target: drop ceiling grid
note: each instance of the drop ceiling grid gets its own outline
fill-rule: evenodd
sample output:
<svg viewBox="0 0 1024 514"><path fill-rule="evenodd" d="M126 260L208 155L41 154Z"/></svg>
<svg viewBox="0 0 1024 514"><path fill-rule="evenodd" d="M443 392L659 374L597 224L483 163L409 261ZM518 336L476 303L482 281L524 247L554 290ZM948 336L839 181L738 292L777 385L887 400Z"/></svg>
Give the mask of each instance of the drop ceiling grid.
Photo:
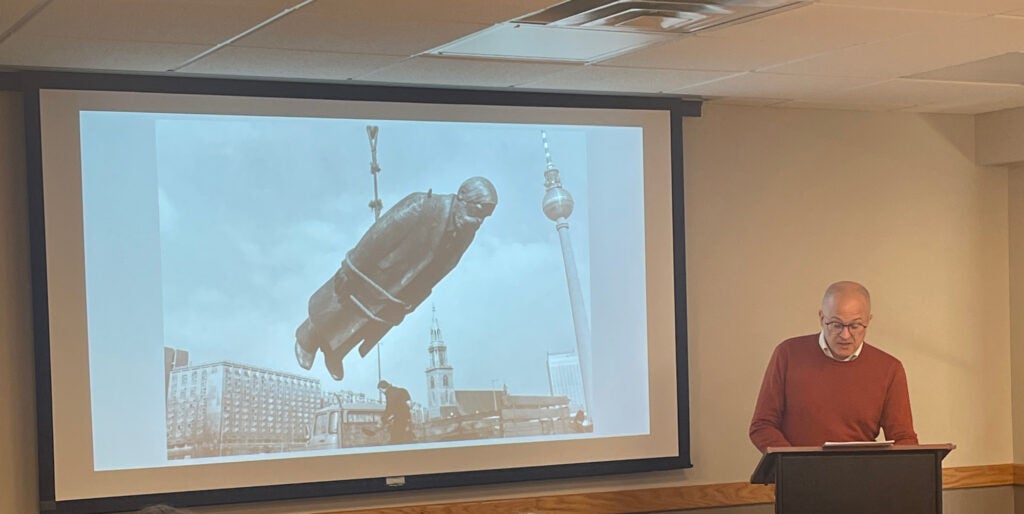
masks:
<svg viewBox="0 0 1024 514"><path fill-rule="evenodd" d="M883 102L877 102L869 104L857 103L849 103L838 101L827 101L797 100L773 105L773 107L782 108L813 109L847 110L856 111L891 112L913 107L913 104L894 104Z"/></svg>
<svg viewBox="0 0 1024 514"><path fill-rule="evenodd" d="M464 0L318 0L180 70L187 73L276 78L379 81L409 84L531 88L552 90L699 95L751 105L863 107L870 110L896 109L956 112L1021 105L1016 90L965 87L956 82L923 81L901 82L899 78L1024 50L1024 0L825 0L746 23L700 33L587 66L502 60L452 60L411 56L501 22L553 5L560 0L491 0L483 3ZM125 71L166 71L302 1L298 0L54 0L0 45L0 66L44 67ZM44 0L0 0L0 32L9 25ZM873 90L880 92L867 100L857 94Z"/></svg>
<svg viewBox="0 0 1024 514"><path fill-rule="evenodd" d="M774 24L751 31L746 29L749 25L731 27L687 37L664 44L636 51L598 64L634 67L724 71L767 71L776 66L817 56L825 57L831 52L878 41L870 38L891 38L923 31L941 29L969 18L968 16L943 13L911 13L885 29L861 30L861 26L874 24L887 13L882 9L816 8L811 6L779 14L750 24ZM825 32L834 35L827 37L810 37L798 28L805 25L819 25L825 27ZM847 12L867 14L851 28L840 29L846 24ZM775 19L800 15L796 22ZM851 75L847 73L838 72L822 74Z"/></svg>
<svg viewBox="0 0 1024 514"><path fill-rule="evenodd" d="M854 5L866 7L880 7L896 9L905 9L972 14L997 14L1024 8L1024 3L1020 0L885 0L818 0L822 4L847 5Z"/></svg>
<svg viewBox="0 0 1024 514"><path fill-rule="evenodd" d="M234 46L293 50L324 51L343 53L383 55L399 57L408 57L486 28L489 24L445 21L426 22L397 15L393 17L386 12L378 12L375 18L360 18L333 7L335 2L315 2L307 7L282 18L252 34L234 42Z"/></svg>
<svg viewBox="0 0 1024 514"><path fill-rule="evenodd" d="M296 0L222 0L215 2L200 0L149 0L142 2L135 0L54 0L34 16L15 33L13 37L59 37L77 39L128 41L157 43L214 45L240 33L279 13L294 4Z"/></svg>
<svg viewBox="0 0 1024 514"><path fill-rule="evenodd" d="M38 0L3 0L0 6L0 34L2 34L15 24L31 10L38 2Z"/></svg>
<svg viewBox="0 0 1024 514"><path fill-rule="evenodd" d="M681 88L670 92L690 95L762 98L798 99L839 89L845 89L877 81L876 79L871 79L829 76L812 76L770 73L751 72L724 78L711 82Z"/></svg>
<svg viewBox="0 0 1024 514"><path fill-rule="evenodd" d="M959 114L970 115L982 114L1024 107L1024 98L1016 97L1009 97L1002 100L968 104L954 104L950 105L942 104L933 104L926 106L916 106L900 110L905 112L928 113Z"/></svg>
<svg viewBox="0 0 1024 514"><path fill-rule="evenodd" d="M707 102L716 104L744 106L759 107L775 106L787 102L785 99L763 98L726 97L711 97L706 100Z"/></svg>
<svg viewBox="0 0 1024 514"><path fill-rule="evenodd" d="M997 56L943 68L907 77L917 79L1011 84L1024 84L1024 53L1018 52L1009 52Z"/></svg>
<svg viewBox="0 0 1024 514"><path fill-rule="evenodd" d="M392 82L408 84L432 84L456 86L495 87L514 87L550 76L564 71L577 69L578 65L516 61L506 61L463 59L451 59L423 56L401 61L390 66L358 76L357 79L372 82Z"/></svg>
<svg viewBox="0 0 1024 514"><path fill-rule="evenodd" d="M739 41L774 41L792 38L831 48L840 48L860 44L928 29L953 20L961 19L965 16L949 13L813 4L744 23L703 32L707 37L721 37Z"/></svg>
<svg viewBox="0 0 1024 514"><path fill-rule="evenodd" d="M130 71L163 72L206 50L207 46L194 45L74 39L53 37L14 36L0 45L0 64L7 66L45 68L88 69L110 71Z"/></svg>
<svg viewBox="0 0 1024 514"><path fill-rule="evenodd" d="M382 19L398 22L413 22L425 24L448 22L456 22L488 25L509 21L548 7L563 0L488 0L484 1L468 0L317 0L303 10L313 15L336 20L348 20L374 24L380 23Z"/></svg>
<svg viewBox="0 0 1024 514"><path fill-rule="evenodd" d="M895 78L933 70L1002 54L1024 46L1024 19L1005 17L983 17L968 20L947 29L910 34L905 36L844 49L832 53L770 67L766 71L784 73L833 75L838 74Z"/></svg>
<svg viewBox="0 0 1024 514"><path fill-rule="evenodd" d="M622 56L599 62L597 66L609 66L716 71L753 71L761 68L828 52L835 49L835 45L821 40L802 40L795 38L772 39L712 37L697 34L652 47L638 50Z"/></svg>
<svg viewBox="0 0 1024 514"><path fill-rule="evenodd" d="M335 80L349 80L405 60L401 57L358 54L344 54L332 52L254 48L248 47L228 46L178 70L185 73L208 74L222 76L244 76L248 77Z"/></svg>
<svg viewBox="0 0 1024 514"><path fill-rule="evenodd" d="M524 86L537 89L577 91L629 91L647 93L673 92L686 86L707 82L734 75L735 74L731 72L645 69L586 66L572 69L537 80L526 82Z"/></svg>
<svg viewBox="0 0 1024 514"><path fill-rule="evenodd" d="M799 99L803 101L821 103L837 102L841 104L870 105L899 105L907 107L926 107L930 105L961 106L1002 100L1018 97L1024 98L1024 86L999 84L983 84L959 82L946 82L905 79L894 79L852 88L841 91L807 96Z"/></svg>

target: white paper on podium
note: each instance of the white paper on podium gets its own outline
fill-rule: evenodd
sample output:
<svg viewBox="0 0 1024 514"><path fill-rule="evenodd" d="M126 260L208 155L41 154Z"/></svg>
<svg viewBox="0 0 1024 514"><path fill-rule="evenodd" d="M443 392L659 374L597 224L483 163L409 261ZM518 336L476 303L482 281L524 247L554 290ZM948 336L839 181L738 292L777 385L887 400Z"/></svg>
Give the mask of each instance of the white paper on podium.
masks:
<svg viewBox="0 0 1024 514"><path fill-rule="evenodd" d="M882 440L880 441L861 441L839 442L825 442L822 447L824 449L849 448L861 448L888 447L894 445L895 440Z"/></svg>

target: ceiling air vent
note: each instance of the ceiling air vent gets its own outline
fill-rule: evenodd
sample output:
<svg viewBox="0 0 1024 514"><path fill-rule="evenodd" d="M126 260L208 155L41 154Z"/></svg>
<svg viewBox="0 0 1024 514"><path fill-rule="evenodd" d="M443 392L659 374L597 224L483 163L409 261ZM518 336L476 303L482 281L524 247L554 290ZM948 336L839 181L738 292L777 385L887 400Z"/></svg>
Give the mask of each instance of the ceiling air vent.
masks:
<svg viewBox="0 0 1024 514"><path fill-rule="evenodd" d="M565 27L595 28L648 32L672 32L687 33L762 16L783 9L795 7L806 2L789 0L737 0L693 1L678 0L644 1L569 0L513 21L516 22Z"/></svg>
<svg viewBox="0 0 1024 514"><path fill-rule="evenodd" d="M606 59L653 44L677 38L692 32L739 23L804 5L810 2L789 0L721 0L699 1L672 0L650 1L614 0L568 0L520 18L503 23L426 52L427 55L588 63Z"/></svg>

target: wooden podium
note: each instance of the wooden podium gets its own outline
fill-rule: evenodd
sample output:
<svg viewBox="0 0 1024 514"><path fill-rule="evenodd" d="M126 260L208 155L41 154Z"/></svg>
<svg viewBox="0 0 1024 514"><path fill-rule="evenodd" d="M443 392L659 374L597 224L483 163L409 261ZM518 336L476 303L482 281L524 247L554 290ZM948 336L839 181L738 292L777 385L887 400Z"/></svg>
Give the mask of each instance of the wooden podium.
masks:
<svg viewBox="0 0 1024 514"><path fill-rule="evenodd" d="M751 484L775 484L775 513L780 514L942 514L942 477L941 460L956 447L951 444L933 445L868 447L844 446L831 448L813 447L791 447L769 448L760 461L751 478Z"/></svg>

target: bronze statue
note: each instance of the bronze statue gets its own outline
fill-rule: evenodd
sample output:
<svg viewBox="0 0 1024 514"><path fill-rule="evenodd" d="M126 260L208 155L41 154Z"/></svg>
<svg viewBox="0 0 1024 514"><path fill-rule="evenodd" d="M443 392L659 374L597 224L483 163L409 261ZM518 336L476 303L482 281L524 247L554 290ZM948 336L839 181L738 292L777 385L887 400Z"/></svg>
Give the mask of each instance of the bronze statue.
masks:
<svg viewBox="0 0 1024 514"><path fill-rule="evenodd" d="M310 370L318 349L323 352L327 369L336 381L344 378L342 359L358 344L360 355L364 357L392 327L396 326L429 296L433 287L455 267L470 244L483 220L493 212L497 202L497 193L492 183L484 177L473 177L463 182L456 194L413 193L403 198L370 227L354 248L349 251L335 275L311 295L308 306L309 317L296 330L295 355L300 366Z"/></svg>

